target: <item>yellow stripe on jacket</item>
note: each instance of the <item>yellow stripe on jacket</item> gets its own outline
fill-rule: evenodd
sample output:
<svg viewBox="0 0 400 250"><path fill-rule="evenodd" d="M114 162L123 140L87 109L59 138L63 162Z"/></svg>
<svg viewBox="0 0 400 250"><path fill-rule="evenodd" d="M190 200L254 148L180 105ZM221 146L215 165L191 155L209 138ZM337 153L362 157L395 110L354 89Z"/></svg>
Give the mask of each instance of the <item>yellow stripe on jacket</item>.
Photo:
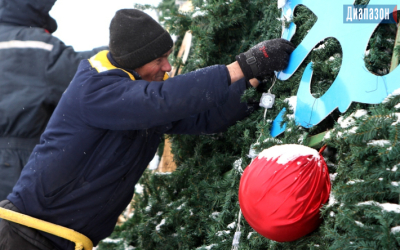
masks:
<svg viewBox="0 0 400 250"><path fill-rule="evenodd" d="M89 61L92 67L94 68L100 73L108 70L119 69L123 71L128 74L131 80L136 80L134 76L126 70L113 66L109 60L108 61L107 55L109 52L108 50L104 50L102 51L101 51L89 59ZM165 73L163 80L167 80L169 77L167 73Z"/></svg>

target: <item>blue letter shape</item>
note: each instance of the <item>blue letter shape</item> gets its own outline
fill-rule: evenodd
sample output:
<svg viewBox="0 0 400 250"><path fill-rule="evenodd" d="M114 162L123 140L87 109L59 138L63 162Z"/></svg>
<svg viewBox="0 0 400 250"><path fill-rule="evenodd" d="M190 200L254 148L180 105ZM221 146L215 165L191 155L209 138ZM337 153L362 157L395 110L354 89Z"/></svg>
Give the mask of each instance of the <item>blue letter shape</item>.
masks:
<svg viewBox="0 0 400 250"><path fill-rule="evenodd" d="M322 97L318 98L314 98L310 92L310 87L312 75L311 63L307 65L302 77L298 91L295 118L296 123L307 128L311 127L319 123L333 111L338 108L340 112L345 112L352 102L375 104L381 103L386 97L400 87L400 66L386 76L377 76L369 72L365 67L364 58L369 39L378 25L378 23L373 23L351 24L343 22L343 5L349 4L349 0L331 0L327 1L305 0L289 0L283 8L282 14L289 13L293 13L294 8L300 4L307 6L319 18L309 33L291 55L288 67L284 71L277 73L277 78L284 81L291 77L313 48L321 41L329 37L334 37L339 41L342 47L343 56L341 69L332 85ZM284 113L283 109L274 121L271 132L271 136L275 137L284 131L286 126L281 127L280 122ZM284 31L282 37L289 41L293 35L296 27L292 22L288 29ZM399 4L400 0L389 0L384 4ZM379 0L371 0L370 5L375 4L379 4Z"/></svg>

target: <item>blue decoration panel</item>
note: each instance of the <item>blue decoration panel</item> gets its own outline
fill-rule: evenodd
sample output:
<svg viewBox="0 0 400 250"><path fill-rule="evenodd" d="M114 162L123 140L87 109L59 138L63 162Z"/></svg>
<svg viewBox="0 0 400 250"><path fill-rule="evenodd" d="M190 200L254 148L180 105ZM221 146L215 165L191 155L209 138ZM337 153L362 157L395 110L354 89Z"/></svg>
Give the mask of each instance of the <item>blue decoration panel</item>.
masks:
<svg viewBox="0 0 400 250"><path fill-rule="evenodd" d="M317 125L333 111L338 108L340 112L345 112L352 102L375 104L380 103L390 94L400 87L400 66L386 76L376 76L366 69L364 59L366 50L369 40L379 23L344 23L344 5L353 4L354 1L336 0L288 0L282 11L282 17L288 18L298 5L305 5L317 16L318 20L301 43L291 55L288 67L282 72L277 73L277 78L284 81L290 78L317 44L329 37L335 38L340 42L343 54L341 67L336 78L331 86L324 95L319 98L314 98L310 91L312 75L312 63L308 64L303 74L297 94L297 101L295 115L296 123L306 128ZM271 134L274 137L284 132L286 126L280 126L284 112L283 109L273 123ZM289 40L295 35L296 25L292 22L289 27L283 30L282 37ZM385 4L400 5L400 0L386 0ZM379 5L380 0L371 0L368 6Z"/></svg>

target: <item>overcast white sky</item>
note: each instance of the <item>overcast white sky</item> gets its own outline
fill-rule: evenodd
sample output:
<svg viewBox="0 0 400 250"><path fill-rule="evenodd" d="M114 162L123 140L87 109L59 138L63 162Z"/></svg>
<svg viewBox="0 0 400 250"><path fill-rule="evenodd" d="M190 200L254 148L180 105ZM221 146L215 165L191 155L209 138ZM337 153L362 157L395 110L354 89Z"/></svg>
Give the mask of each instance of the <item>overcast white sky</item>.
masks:
<svg viewBox="0 0 400 250"><path fill-rule="evenodd" d="M109 0L57 0L49 14L57 21L58 27L57 31L53 35L59 38L67 45L73 46L76 51L90 50L95 47L106 45L108 45L109 33L109 25L112 18L117 10L125 8L133 8L135 3L148 4L157 6L161 0ZM158 21L155 13L146 12Z"/></svg>

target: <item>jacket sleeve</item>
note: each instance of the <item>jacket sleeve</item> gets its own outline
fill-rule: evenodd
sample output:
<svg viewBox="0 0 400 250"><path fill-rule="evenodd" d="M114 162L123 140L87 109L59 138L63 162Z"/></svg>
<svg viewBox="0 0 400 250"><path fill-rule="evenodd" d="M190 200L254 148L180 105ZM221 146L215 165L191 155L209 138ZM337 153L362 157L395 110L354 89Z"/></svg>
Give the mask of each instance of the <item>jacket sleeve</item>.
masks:
<svg viewBox="0 0 400 250"><path fill-rule="evenodd" d="M150 82L139 80L133 81L128 78L115 75L121 70L113 70L95 74L86 80L76 78L72 85L71 92L75 93L79 93L81 116L87 125L104 129L119 130L134 130L152 128L173 122L208 110L215 107L221 106L227 101L229 94L229 88L228 83L230 78L225 65L218 65L205 68L169 79L164 81Z"/></svg>
<svg viewBox="0 0 400 250"><path fill-rule="evenodd" d="M99 52L99 51L109 49L106 46L102 47L95 48L91 51L77 52L70 46L66 46L62 41L57 38L53 36L49 35L47 39L50 40L47 42L53 44L53 48L49 54L48 62L44 73L45 80L49 90L47 99L49 103L56 105L61 97L62 94L68 86L75 74L77 70L79 64L81 60L89 58Z"/></svg>
<svg viewBox="0 0 400 250"><path fill-rule="evenodd" d="M229 90L229 96L227 101L223 106L214 108L207 111L172 123L167 130L162 132L169 134L209 134L223 132L230 126L234 124L235 122L244 118L253 112L258 106L258 104L241 102L241 96L247 87L246 81L244 78L230 85Z"/></svg>

